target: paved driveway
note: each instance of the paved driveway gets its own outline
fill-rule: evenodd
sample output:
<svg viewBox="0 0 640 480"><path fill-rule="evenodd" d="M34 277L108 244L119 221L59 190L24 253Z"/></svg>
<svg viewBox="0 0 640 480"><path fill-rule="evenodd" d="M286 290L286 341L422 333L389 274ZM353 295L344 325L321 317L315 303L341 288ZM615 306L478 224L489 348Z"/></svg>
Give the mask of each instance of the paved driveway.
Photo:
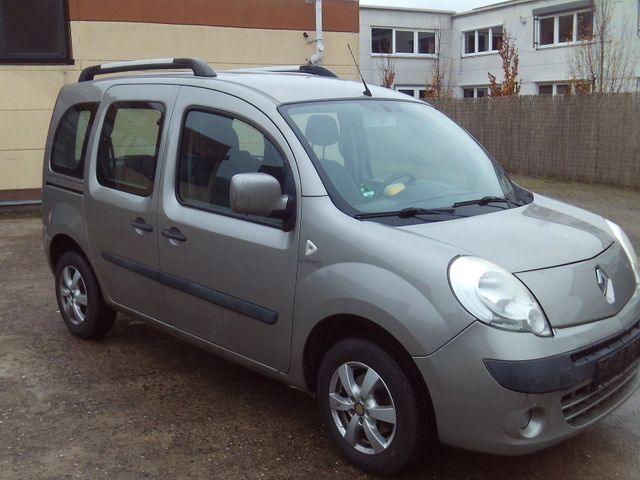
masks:
<svg viewBox="0 0 640 480"><path fill-rule="evenodd" d="M0 479L62 478L160 478L351 479L372 478L346 464L335 452L317 418L314 399L234 365L121 314L112 332L100 341L82 341L71 336L57 314L51 275L45 264L40 241L40 222L36 219L6 219L0 221ZM640 392L631 401L594 428L558 446L536 454L518 458L500 458L440 447L433 461L404 476L411 479L545 479L617 479L640 480ZM640 245L640 192L519 178L524 185L600 212L620 223L631 235L637 249Z"/></svg>

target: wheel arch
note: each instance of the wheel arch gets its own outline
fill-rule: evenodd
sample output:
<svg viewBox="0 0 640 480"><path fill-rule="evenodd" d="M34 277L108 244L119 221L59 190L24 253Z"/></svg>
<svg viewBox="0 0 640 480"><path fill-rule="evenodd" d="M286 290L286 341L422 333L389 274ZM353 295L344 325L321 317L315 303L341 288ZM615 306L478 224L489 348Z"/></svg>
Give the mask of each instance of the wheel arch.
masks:
<svg viewBox="0 0 640 480"><path fill-rule="evenodd" d="M52 272L54 272L58 261L65 252L70 251L75 251L84 257L92 268L92 266L88 256L80 244L69 235L65 233L59 233L54 236L49 243L47 255Z"/></svg>
<svg viewBox="0 0 640 480"><path fill-rule="evenodd" d="M427 418L429 430L437 437L437 428L434 411L428 387L412 357L403 345L388 331L374 322L364 317L351 314L337 314L328 317L317 323L309 334L305 343L303 353L303 372L305 384L308 391L317 394L316 382L321 362L325 354L336 342L348 338L361 338L373 342L385 350L397 360L404 369L419 393L421 403L428 413Z"/></svg>

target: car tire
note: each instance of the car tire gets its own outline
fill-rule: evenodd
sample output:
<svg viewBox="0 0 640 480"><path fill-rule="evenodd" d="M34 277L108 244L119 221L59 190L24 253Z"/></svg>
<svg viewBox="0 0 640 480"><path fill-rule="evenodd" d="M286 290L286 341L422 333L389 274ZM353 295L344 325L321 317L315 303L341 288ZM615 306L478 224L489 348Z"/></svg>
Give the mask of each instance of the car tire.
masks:
<svg viewBox="0 0 640 480"><path fill-rule="evenodd" d="M319 369L316 393L321 417L341 452L350 462L367 471L382 475L393 475L412 466L420 453L424 453L429 436L426 412L419 390L399 361L388 351L372 341L358 338L349 338L338 342L330 348L323 358Z"/></svg>
<svg viewBox="0 0 640 480"><path fill-rule="evenodd" d="M111 329L115 320L116 312L105 303L96 277L88 262L82 255L75 251L68 251L61 256L56 265L55 278L55 285L56 297L60 313L66 325L73 334L83 339L93 339L101 337Z"/></svg>

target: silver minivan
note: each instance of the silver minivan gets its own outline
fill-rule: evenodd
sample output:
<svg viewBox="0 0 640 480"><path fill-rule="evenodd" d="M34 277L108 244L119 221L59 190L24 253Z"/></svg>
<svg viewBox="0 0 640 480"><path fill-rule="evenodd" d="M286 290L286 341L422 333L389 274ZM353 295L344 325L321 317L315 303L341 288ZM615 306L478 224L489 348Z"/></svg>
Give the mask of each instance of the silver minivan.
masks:
<svg viewBox="0 0 640 480"><path fill-rule="evenodd" d="M118 311L137 316L172 334L317 397L320 413L340 451L353 463L375 473L394 474L433 449L432 441L493 454L521 454L544 448L583 430L617 408L640 384L640 283L637 257L628 238L617 225L597 215L533 193L517 185L469 134L428 104L393 91L342 80L323 67L279 67L217 73L198 59L162 59L99 65L83 70L78 83L62 88L53 113L44 162L43 201L44 248L55 276L55 291L61 315L71 332L84 339L107 334ZM93 78L98 75L150 69L192 70L187 72Z"/></svg>

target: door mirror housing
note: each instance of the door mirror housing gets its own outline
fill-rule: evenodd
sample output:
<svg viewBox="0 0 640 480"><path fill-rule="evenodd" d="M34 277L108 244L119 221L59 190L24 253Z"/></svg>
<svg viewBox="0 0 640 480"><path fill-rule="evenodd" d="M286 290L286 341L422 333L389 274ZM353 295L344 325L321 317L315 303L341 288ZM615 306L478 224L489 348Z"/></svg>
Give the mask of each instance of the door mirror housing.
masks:
<svg viewBox="0 0 640 480"><path fill-rule="evenodd" d="M289 201L289 195L283 195L280 184L276 178L266 173L241 173L233 176L231 180L230 189L230 205L232 210L237 213L242 214L264 216L268 216L274 213L280 213L284 219Z"/></svg>

